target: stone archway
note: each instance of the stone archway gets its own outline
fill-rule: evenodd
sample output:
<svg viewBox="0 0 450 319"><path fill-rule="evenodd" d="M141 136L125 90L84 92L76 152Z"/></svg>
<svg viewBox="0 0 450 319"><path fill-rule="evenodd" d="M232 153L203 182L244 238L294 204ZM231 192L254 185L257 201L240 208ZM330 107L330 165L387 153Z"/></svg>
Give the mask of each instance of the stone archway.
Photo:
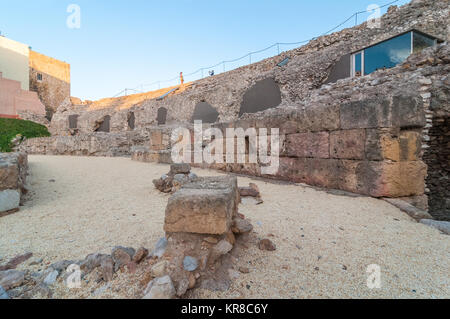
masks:
<svg viewBox="0 0 450 319"><path fill-rule="evenodd" d="M167 112L168 112L166 108L162 107L158 109L157 114L157 119L158 125L165 125L166 123L167 116Z"/></svg>
<svg viewBox="0 0 450 319"><path fill-rule="evenodd" d="M193 115L191 121L193 122L196 120L200 120L204 123L213 123L217 122L219 115L219 114L215 108L208 103L204 101L198 103L195 107Z"/></svg>

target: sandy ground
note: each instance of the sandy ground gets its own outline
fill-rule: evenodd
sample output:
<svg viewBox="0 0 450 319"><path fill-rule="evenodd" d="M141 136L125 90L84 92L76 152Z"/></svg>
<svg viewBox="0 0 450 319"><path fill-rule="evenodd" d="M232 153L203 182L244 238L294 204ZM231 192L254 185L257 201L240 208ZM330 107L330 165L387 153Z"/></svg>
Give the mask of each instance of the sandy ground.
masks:
<svg viewBox="0 0 450 319"><path fill-rule="evenodd" d="M417 223L396 208L383 201L371 198L339 196L301 185L279 184L239 177L240 187L254 181L259 187L264 201L263 205L241 204L240 211L256 226L246 255L239 258L238 265L250 268L250 274L240 274L227 292L214 292L198 289L189 294L190 298L450 298L450 237L432 228ZM164 235L162 228L168 196L155 190L151 181L169 170L168 166L135 162L125 158L103 158L30 156L29 199L19 213L0 218L0 258L4 261L21 253L32 251L35 257L41 257L48 263L65 259L80 259L93 252L110 252L115 245L152 248L157 240ZM366 284L369 274L365 272L370 264L379 264L381 271L381 289L369 289ZM256 246L257 238L269 238L278 246L275 252L261 252ZM215 171L193 170L199 175L219 175Z"/></svg>

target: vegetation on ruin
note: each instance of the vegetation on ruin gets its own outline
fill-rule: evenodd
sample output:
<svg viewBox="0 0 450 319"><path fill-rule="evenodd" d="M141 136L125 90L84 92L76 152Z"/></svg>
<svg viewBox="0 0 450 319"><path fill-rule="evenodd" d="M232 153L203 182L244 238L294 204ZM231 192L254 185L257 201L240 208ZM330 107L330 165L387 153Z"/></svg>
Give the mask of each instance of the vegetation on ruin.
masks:
<svg viewBox="0 0 450 319"><path fill-rule="evenodd" d="M37 123L25 120L13 119L0 118L0 152L12 152L12 147L11 140L19 134L24 138L45 137L51 136L50 134L45 126Z"/></svg>

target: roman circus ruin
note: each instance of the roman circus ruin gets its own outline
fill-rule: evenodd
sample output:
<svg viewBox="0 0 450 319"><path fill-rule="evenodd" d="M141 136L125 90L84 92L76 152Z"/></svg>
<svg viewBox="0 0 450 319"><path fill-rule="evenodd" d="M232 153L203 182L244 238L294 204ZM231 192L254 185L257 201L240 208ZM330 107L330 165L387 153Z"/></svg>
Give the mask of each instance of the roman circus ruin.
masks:
<svg viewBox="0 0 450 319"><path fill-rule="evenodd" d="M442 22L448 18L448 6L442 1L415 1L411 4L392 10L382 18L382 29L370 29L363 25L319 38L302 47L263 61L222 74L187 84L180 93L176 91L161 99L134 96L81 104L77 101L66 100L56 112L50 125L52 137L28 141L22 148L32 154L43 154L105 156L132 156L144 161L170 163L171 133L173 129L182 126L193 129L193 120L203 120L204 124L221 129L224 136L228 127L248 129L279 128L281 141L280 168L276 175L266 177L304 183L315 186L379 197L401 198L425 210L429 206L437 218L449 219L448 180L447 142L448 106L447 45L439 45L412 56L401 65L393 69L380 70L361 78L344 78L330 84L328 79L336 77L336 66L343 56L411 30L416 29L444 42L448 36L447 24ZM245 164L217 164L210 167L234 173L261 176L261 167L256 163ZM279 66L287 58L287 64Z"/></svg>
<svg viewBox="0 0 450 319"><path fill-rule="evenodd" d="M272 209L289 202L277 202L273 193L265 197L265 185L308 185L308 189L348 196L348 205L359 198L366 198L368 207L373 203L392 204L417 221L433 225L446 232L439 222L450 222L449 144L450 140L449 123L450 52L448 27L450 8L446 0L428 1L414 0L401 7L391 7L381 19L381 28L368 28L367 23L314 39L304 46L238 69L159 91L94 101L66 98L53 115L49 127L52 136L26 140L15 148L18 153L37 157L61 155L77 156L94 161L102 157L129 161L140 167L157 171L146 186L167 202L163 224L166 237L160 240L153 251L118 246L109 254L92 254L81 260L57 265L43 276L50 281L70 264L78 264L86 274L94 273L101 280L109 282L114 274L124 269L131 273L143 274L142 263L150 263L151 277L137 295L146 298L167 298L189 296L194 287L223 291L229 288L233 278L250 271L241 265L233 274L233 263L254 246L267 254L282 249L271 234L256 237L254 230L263 226L262 217L247 218L251 211L261 209L270 199L276 202ZM244 143L244 163L224 161L212 163L194 161L195 156L202 154L210 139L204 139L188 149L189 164L174 163L172 151L179 141L173 132L182 128L195 135L195 121L201 121L204 129L212 128L221 133L214 141L227 148L239 139L227 136L227 129L255 130L256 134L267 133L268 155L277 156L278 170L269 174L259 156L255 163L248 160L249 150L256 146L247 135L240 141ZM381 66L371 70L368 62L364 67L357 63L363 54L369 62L372 47L401 41L405 37L411 41L411 53L395 66ZM4 160L19 173L18 165L27 166L24 158ZM275 132L278 128L279 150L271 149L271 137ZM16 182L17 204L27 190ZM300 216L289 221L303 231ZM38 290L49 297L49 292L43 287L32 289L31 295ZM250 204L250 212L242 213L241 208ZM305 245L297 244L297 249L303 252ZM293 265L278 265L285 270ZM252 284L243 285L246 292Z"/></svg>

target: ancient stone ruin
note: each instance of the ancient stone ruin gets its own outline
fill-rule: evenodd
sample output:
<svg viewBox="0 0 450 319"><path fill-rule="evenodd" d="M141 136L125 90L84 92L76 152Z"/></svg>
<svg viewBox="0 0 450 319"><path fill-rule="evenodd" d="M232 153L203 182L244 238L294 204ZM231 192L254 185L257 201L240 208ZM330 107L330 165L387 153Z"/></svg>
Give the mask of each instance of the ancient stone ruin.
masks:
<svg viewBox="0 0 450 319"><path fill-rule="evenodd" d="M179 90L171 91L163 99L151 98L126 106L124 98L82 103L74 99L65 101L54 115L50 127L53 137L28 140L19 148L33 154L60 154L102 156L131 156L135 160L160 163L172 163L171 152L174 142L170 140L173 130L184 126L193 131L192 120L204 119L204 128L213 127L225 132L227 128L262 129L280 128L280 168L274 176L261 173L262 163L195 164L201 166L242 174L299 182L330 189L337 189L377 197L400 198L440 219L449 219L448 166L446 161L448 138L446 130L449 115L448 100L448 59L449 53L447 19L449 8L446 1L415 1L398 8L393 6L381 19L381 28L367 28L366 23L312 40L306 45L251 65L197 81ZM349 58L357 51L409 32L426 35L436 39L437 45L413 54L405 61L392 69L381 69L361 77L351 77Z"/></svg>
<svg viewBox="0 0 450 319"><path fill-rule="evenodd" d="M23 196L27 193L26 182L28 167L27 153L0 153L0 217L16 212L23 201Z"/></svg>
<svg viewBox="0 0 450 319"><path fill-rule="evenodd" d="M185 294L187 290L196 287L206 287L210 289L226 289L229 285L229 276L227 271L231 268L230 252L241 241L245 241L245 237L254 227L238 213L238 207L240 200L236 177L208 177L198 178L194 181L183 184L169 199L166 211L164 227L168 241L167 249L162 261L155 265L156 271L163 268L167 270L158 274L163 275L150 282L144 293L146 298L181 296Z"/></svg>

